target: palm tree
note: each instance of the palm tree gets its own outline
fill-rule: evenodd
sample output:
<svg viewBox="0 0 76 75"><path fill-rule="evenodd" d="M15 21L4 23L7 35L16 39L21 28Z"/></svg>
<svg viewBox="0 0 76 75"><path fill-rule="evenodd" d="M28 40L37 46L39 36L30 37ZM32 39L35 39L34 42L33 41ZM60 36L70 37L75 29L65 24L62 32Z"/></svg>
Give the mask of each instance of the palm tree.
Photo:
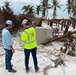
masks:
<svg viewBox="0 0 76 75"><path fill-rule="evenodd" d="M48 15L48 9L52 8L50 7L49 6L48 1L50 0L42 0L41 5L42 11L42 15L43 17L47 17Z"/></svg>
<svg viewBox="0 0 76 75"><path fill-rule="evenodd" d="M41 0L41 4L37 6L36 11L38 16L40 12L41 14L42 12L42 17L47 17L48 13L48 9L50 9L48 2L50 0Z"/></svg>
<svg viewBox="0 0 76 75"><path fill-rule="evenodd" d="M24 10L24 14L26 11L26 15L27 14L33 15L35 13L34 10L34 6L27 5L29 6L23 6L22 10Z"/></svg>
<svg viewBox="0 0 76 75"><path fill-rule="evenodd" d="M76 14L76 0L67 0L67 4L65 5L67 5L66 9L68 10L68 15L70 15L70 17L72 13L74 17Z"/></svg>
<svg viewBox="0 0 76 75"><path fill-rule="evenodd" d="M36 14L39 15L41 10L41 6L39 5L37 5L36 8Z"/></svg>
<svg viewBox="0 0 76 75"><path fill-rule="evenodd" d="M76 0L75 1L75 19L76 17Z"/></svg>
<svg viewBox="0 0 76 75"><path fill-rule="evenodd" d="M70 17L72 13L74 17L76 14L76 0L67 0L67 4L65 5L67 5L66 9L68 10L68 15L70 15Z"/></svg>
<svg viewBox="0 0 76 75"><path fill-rule="evenodd" d="M68 15L72 16L71 15L71 6L73 5L71 5L73 2L73 0L67 0L67 4L65 5L68 6L64 9L66 10L67 9ZM72 3L71 4L71 2L72 2Z"/></svg>
<svg viewBox="0 0 76 75"><path fill-rule="evenodd" d="M6 1L5 3L4 1L4 7L8 9L10 6L10 2Z"/></svg>
<svg viewBox="0 0 76 75"><path fill-rule="evenodd" d="M76 0L74 1L73 2L71 6L71 8L73 15L73 17L76 17Z"/></svg>
<svg viewBox="0 0 76 75"><path fill-rule="evenodd" d="M61 9L60 5L61 7L60 2L61 1L56 0L52 0L51 8L53 8L53 18L56 18L57 14L56 12L58 7L59 8Z"/></svg>
<svg viewBox="0 0 76 75"><path fill-rule="evenodd" d="M1 9L0 9L0 17L2 17L0 18L0 24L2 24L2 26L7 19L11 19L12 20L12 17L13 17L13 11L11 10L11 8L10 8L10 2L7 1L5 2L4 2L4 6L1 7ZM2 27L3 27L3 26Z"/></svg>
<svg viewBox="0 0 76 75"><path fill-rule="evenodd" d="M73 16L75 16L76 14L76 3L75 5L73 4L71 9L72 9Z"/></svg>
<svg viewBox="0 0 76 75"><path fill-rule="evenodd" d="M7 2L4 2L3 10L10 13L14 13L13 12L10 7L10 2L6 1Z"/></svg>
<svg viewBox="0 0 76 75"><path fill-rule="evenodd" d="M2 12L4 16L5 20L10 19L12 20L13 14L14 16L13 12L10 7L10 2L6 1L5 3L4 1L4 6L2 8Z"/></svg>

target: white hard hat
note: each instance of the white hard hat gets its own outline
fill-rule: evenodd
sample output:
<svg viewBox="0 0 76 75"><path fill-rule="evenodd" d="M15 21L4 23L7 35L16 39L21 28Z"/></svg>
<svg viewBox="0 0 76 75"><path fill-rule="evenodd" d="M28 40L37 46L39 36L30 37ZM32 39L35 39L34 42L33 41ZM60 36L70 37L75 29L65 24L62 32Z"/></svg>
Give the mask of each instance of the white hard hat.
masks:
<svg viewBox="0 0 76 75"><path fill-rule="evenodd" d="M21 25L25 24L29 21L26 19L23 20Z"/></svg>
<svg viewBox="0 0 76 75"><path fill-rule="evenodd" d="M11 20L7 20L5 24L12 25L13 25L13 22Z"/></svg>

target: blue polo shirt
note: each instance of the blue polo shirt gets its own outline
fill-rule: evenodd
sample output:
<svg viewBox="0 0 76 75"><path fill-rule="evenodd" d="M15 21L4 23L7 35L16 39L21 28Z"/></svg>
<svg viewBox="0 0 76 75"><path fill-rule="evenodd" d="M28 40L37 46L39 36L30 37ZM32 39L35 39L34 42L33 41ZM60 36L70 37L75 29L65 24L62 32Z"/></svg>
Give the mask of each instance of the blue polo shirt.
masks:
<svg viewBox="0 0 76 75"><path fill-rule="evenodd" d="M9 46L13 44L10 32L9 33L9 29L8 31L5 27L2 31L2 40L4 48L9 49L10 51L10 47Z"/></svg>

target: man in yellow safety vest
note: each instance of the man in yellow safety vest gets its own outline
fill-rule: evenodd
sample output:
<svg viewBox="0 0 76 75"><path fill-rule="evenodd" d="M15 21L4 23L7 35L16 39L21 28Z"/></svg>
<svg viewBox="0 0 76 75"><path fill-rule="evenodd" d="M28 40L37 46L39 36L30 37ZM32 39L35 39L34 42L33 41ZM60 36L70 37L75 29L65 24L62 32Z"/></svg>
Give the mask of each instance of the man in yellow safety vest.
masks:
<svg viewBox="0 0 76 75"><path fill-rule="evenodd" d="M37 71L39 70L38 63L36 55L37 47L36 33L36 32L34 28L30 26L30 24L28 20L24 19L22 22L22 24L25 29L22 33L21 36L21 43L22 43L24 47L25 61L26 72L28 73L29 71L29 61L30 51L32 54L33 60L34 62L35 72L39 72Z"/></svg>

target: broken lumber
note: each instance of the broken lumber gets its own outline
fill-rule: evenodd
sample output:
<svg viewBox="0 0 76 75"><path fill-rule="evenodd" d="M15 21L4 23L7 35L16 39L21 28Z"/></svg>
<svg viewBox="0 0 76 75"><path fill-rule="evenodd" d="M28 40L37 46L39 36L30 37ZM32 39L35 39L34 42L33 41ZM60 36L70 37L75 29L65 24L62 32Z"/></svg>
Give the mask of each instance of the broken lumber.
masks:
<svg viewBox="0 0 76 75"><path fill-rule="evenodd" d="M57 40L58 40L67 36L67 34L64 35L59 37L54 37L50 39L45 41L46 42L40 43L43 45L49 44L49 43L54 41Z"/></svg>
<svg viewBox="0 0 76 75"><path fill-rule="evenodd" d="M51 42L55 41L56 40L60 40L60 39L68 36L68 33L64 34L63 36L50 38L49 40L46 40L42 43L40 44L44 45L49 44ZM71 32L71 35L75 33L76 33L76 31L72 31L74 32Z"/></svg>
<svg viewBox="0 0 76 75"><path fill-rule="evenodd" d="M71 19L76 21L76 18L70 17Z"/></svg>

